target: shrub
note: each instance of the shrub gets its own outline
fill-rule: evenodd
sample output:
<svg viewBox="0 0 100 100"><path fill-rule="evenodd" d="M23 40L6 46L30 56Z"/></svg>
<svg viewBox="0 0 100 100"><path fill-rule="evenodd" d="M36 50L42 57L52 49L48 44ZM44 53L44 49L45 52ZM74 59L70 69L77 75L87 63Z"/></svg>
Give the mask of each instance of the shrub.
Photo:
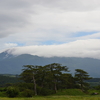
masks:
<svg viewBox="0 0 100 100"><path fill-rule="evenodd" d="M5 92L6 91L6 87L0 87L0 92Z"/></svg>
<svg viewBox="0 0 100 100"><path fill-rule="evenodd" d="M28 90L34 89L34 87L33 83L19 83L18 86L20 90L21 91L25 91L23 90L30 89Z"/></svg>
<svg viewBox="0 0 100 100"><path fill-rule="evenodd" d="M3 91L4 92L0 92L0 97L6 97L6 93Z"/></svg>
<svg viewBox="0 0 100 100"><path fill-rule="evenodd" d="M6 94L7 92L8 97L15 97L19 94L19 90L15 87L9 86L7 89Z"/></svg>
<svg viewBox="0 0 100 100"><path fill-rule="evenodd" d="M41 93L39 94L44 96L54 94L56 92L54 90L46 89L47 88L42 88L40 92Z"/></svg>
<svg viewBox="0 0 100 100"><path fill-rule="evenodd" d="M34 93L33 91L29 89L25 89L22 93L22 96L27 97L31 97L35 94Z"/></svg>

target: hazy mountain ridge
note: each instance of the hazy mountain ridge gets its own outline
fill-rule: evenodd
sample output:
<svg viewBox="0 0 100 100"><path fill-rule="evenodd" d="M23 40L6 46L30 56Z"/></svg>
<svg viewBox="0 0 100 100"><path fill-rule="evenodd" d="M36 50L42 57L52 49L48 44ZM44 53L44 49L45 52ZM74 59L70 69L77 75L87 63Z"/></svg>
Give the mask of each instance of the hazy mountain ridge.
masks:
<svg viewBox="0 0 100 100"><path fill-rule="evenodd" d="M94 77L100 77L100 71L99 73L100 67L100 60L98 59L88 58L84 58L68 57L49 57L51 58L44 57L40 57L35 55L35 56L28 54L24 54L16 56L11 55L13 54L8 54L7 52L3 52L1 53L0 54L0 74L20 74L22 69L22 66L25 65L45 65L53 63L59 63L63 65L66 65L69 69L72 72L70 73L74 73L74 70L78 68L82 69L88 72L89 74L90 75Z"/></svg>
<svg viewBox="0 0 100 100"><path fill-rule="evenodd" d="M0 54L0 60L2 60L14 57L16 57L12 54L7 52L9 51L7 50L1 53Z"/></svg>

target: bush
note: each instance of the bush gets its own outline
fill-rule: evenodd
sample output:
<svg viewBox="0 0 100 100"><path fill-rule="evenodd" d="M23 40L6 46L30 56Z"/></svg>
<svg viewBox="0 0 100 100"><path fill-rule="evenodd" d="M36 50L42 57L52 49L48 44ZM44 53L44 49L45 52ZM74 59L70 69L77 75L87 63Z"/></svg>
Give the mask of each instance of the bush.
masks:
<svg viewBox="0 0 100 100"><path fill-rule="evenodd" d="M5 92L6 91L6 87L0 87L0 92Z"/></svg>
<svg viewBox="0 0 100 100"><path fill-rule="evenodd" d="M45 96L53 94L56 92L54 90L46 89L47 88L42 88L40 92L40 96L41 95Z"/></svg>
<svg viewBox="0 0 100 100"><path fill-rule="evenodd" d="M27 97L31 97L35 94L34 93L32 90L28 89L27 89L22 92L22 96Z"/></svg>
<svg viewBox="0 0 100 100"><path fill-rule="evenodd" d="M6 92L2 91L4 92L0 92L0 97L6 97Z"/></svg>
<svg viewBox="0 0 100 100"><path fill-rule="evenodd" d="M15 87L9 86L11 87L8 87L6 92L9 98L10 97L15 97L19 94L19 90Z"/></svg>
<svg viewBox="0 0 100 100"><path fill-rule="evenodd" d="M31 90L35 88L34 87L33 83L19 83L18 86L21 92L22 91L23 91L27 89Z"/></svg>

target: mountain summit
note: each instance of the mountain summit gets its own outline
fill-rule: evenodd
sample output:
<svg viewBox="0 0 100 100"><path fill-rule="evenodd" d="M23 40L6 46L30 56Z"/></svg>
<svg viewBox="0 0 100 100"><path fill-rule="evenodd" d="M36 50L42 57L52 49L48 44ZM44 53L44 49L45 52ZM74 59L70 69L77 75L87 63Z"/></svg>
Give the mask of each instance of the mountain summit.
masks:
<svg viewBox="0 0 100 100"><path fill-rule="evenodd" d="M10 53L9 54L7 49L6 51L5 51L1 53L0 54L0 61L6 59L14 57L15 56Z"/></svg>

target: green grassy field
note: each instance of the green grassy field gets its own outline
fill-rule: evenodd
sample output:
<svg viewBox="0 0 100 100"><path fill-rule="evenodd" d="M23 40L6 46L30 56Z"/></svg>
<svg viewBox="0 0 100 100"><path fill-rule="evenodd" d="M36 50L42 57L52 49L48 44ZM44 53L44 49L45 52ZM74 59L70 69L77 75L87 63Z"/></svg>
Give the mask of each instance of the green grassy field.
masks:
<svg viewBox="0 0 100 100"><path fill-rule="evenodd" d="M97 96L49 96L39 97L25 98L7 98L3 97L5 98L0 98L0 100L100 100L100 96L99 95Z"/></svg>

